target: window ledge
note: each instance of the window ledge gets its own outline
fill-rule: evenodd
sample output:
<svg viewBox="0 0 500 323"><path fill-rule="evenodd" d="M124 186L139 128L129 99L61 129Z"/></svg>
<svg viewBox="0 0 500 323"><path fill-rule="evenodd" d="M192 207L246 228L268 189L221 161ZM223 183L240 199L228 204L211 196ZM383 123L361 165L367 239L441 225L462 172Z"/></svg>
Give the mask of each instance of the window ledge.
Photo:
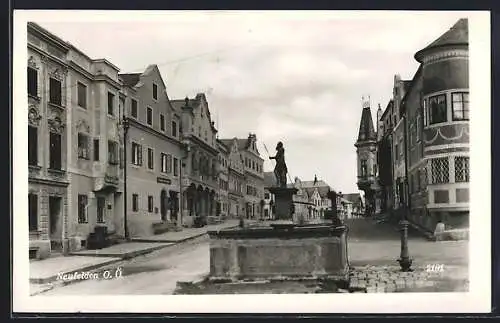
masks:
<svg viewBox="0 0 500 323"><path fill-rule="evenodd" d="M38 165L28 165L29 169L34 170L40 170L42 167Z"/></svg>
<svg viewBox="0 0 500 323"><path fill-rule="evenodd" d="M35 95L28 94L28 97L39 102L41 99L39 96L35 96Z"/></svg>
<svg viewBox="0 0 500 323"><path fill-rule="evenodd" d="M58 169L48 168L48 171L49 173L60 174L62 175L66 173L66 171L62 169Z"/></svg>
<svg viewBox="0 0 500 323"><path fill-rule="evenodd" d="M49 103L48 101L49 106L55 107L60 109L64 109L65 108L61 103L61 105L54 103L53 103L49 101Z"/></svg>

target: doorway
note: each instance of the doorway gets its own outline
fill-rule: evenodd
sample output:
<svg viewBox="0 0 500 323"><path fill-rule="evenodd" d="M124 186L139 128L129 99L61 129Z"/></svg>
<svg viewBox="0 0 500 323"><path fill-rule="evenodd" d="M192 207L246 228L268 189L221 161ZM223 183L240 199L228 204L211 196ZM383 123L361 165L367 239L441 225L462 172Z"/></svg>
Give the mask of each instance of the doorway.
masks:
<svg viewBox="0 0 500 323"><path fill-rule="evenodd" d="M160 199L160 207L161 219L164 223L167 219L167 205L168 201L167 200L168 198L167 193L165 189L163 189L161 190Z"/></svg>
<svg viewBox="0 0 500 323"><path fill-rule="evenodd" d="M98 197L97 200L97 223L101 223L101 224L105 222L105 209L106 199L103 197Z"/></svg>
<svg viewBox="0 0 500 323"><path fill-rule="evenodd" d="M51 251L58 252L62 252L62 221L61 212L62 198L55 196L49 196L49 235L51 243Z"/></svg>

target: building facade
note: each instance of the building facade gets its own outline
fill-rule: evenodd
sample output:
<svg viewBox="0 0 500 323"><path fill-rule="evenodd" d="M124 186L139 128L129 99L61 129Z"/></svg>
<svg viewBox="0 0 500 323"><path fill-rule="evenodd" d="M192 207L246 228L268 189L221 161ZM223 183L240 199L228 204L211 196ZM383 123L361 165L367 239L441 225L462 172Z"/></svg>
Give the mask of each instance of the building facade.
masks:
<svg viewBox="0 0 500 323"><path fill-rule="evenodd" d="M244 175L242 182L244 186L243 190L245 203L243 210L245 218L250 219L260 219L264 217L264 208L265 204L264 197L264 181L263 160L257 148L257 138L255 134L250 133L246 139L237 138L229 139L221 139L221 142L234 148L234 142L236 142L237 148L239 153L239 157L243 163Z"/></svg>
<svg viewBox="0 0 500 323"><path fill-rule="evenodd" d="M459 228L468 227L469 215L469 101L468 48L468 19L460 19L453 27L432 43L415 54L415 58L420 64L412 80L402 80L398 74L394 76L393 97L386 109L377 120L378 127L377 145L373 144L374 133L371 129L369 112L363 113L357 145L358 157L358 186L365 191L366 207L370 207L373 202L373 192L379 190L384 198L382 204L388 211L395 210L398 217L405 214L410 221L427 231L433 232L438 222L443 222L447 228ZM378 151L377 163L380 170L379 178L370 174L377 174L372 169L370 151ZM389 193L392 186L392 199ZM389 155L391 162L389 167Z"/></svg>
<svg viewBox="0 0 500 323"><path fill-rule="evenodd" d="M276 181L275 177L274 172L264 172L264 218L266 219L270 219L270 220L274 219L274 196L269 190L270 187L276 186Z"/></svg>
<svg viewBox="0 0 500 323"><path fill-rule="evenodd" d="M412 87L403 102L407 118L408 144L408 169L411 216L411 220L432 232L439 221L443 222L447 228L455 228L468 227L469 215L469 84L468 19L460 19L454 26L431 44L415 54L415 59L421 64L412 83Z"/></svg>
<svg viewBox="0 0 500 323"><path fill-rule="evenodd" d="M30 257L44 258L54 253L65 253L85 248L88 236L97 226L106 227L109 234L123 235L123 194L122 169L120 165L121 128L118 112L119 97L122 86L118 78L118 68L104 59L91 59L76 48L34 23L28 23L28 62L27 66L28 92L28 121L29 209ZM113 94L113 110L108 107L108 92Z"/></svg>
<svg viewBox="0 0 500 323"><path fill-rule="evenodd" d="M219 165L218 158L219 152L217 147L216 136L217 132L214 121L212 121L208 103L205 94L199 93L193 99L175 100L171 101L175 109L181 112L181 125L180 132L182 144L186 152L182 159L179 175L181 179L182 195L182 222L184 226L199 226L207 223L208 217L212 217L216 216L216 194L219 190Z"/></svg>
<svg viewBox="0 0 500 323"><path fill-rule="evenodd" d="M323 219L326 211L332 208L332 202L329 196L329 192L331 191L331 187L323 180L318 180L316 175L314 181L301 181L301 186L307 194L309 201L310 219Z"/></svg>
<svg viewBox="0 0 500 323"><path fill-rule="evenodd" d="M219 162L219 190L216 197L217 199L217 216L224 218L228 217L229 213L229 160L230 156L229 149L221 141L217 139L217 148L219 152L218 160Z"/></svg>
<svg viewBox="0 0 500 323"><path fill-rule="evenodd" d="M126 107L126 117L128 122L126 168L127 166L127 222L130 236L149 236L162 229L155 229L164 225L165 231L168 224L180 226L179 215L180 165L183 154L179 131L180 123L180 113L171 104L160 71L156 65L150 65L142 73L120 74L120 78L126 87L130 98L123 98L120 104Z"/></svg>
<svg viewBox="0 0 500 323"><path fill-rule="evenodd" d="M244 188L246 187L245 172L244 160L239 149L239 145L237 137L232 139L221 139L220 142L227 148L228 152L228 216L231 218L236 219L244 216L245 203L244 194Z"/></svg>
<svg viewBox="0 0 500 323"><path fill-rule="evenodd" d="M375 131L372 119L371 109L369 100L363 102L363 107L357 140L355 144L357 157L357 185L359 189L364 192L366 204L365 207L366 215L369 216L374 214L380 212L380 196L381 191L378 178L377 151L378 147L377 140L377 134Z"/></svg>

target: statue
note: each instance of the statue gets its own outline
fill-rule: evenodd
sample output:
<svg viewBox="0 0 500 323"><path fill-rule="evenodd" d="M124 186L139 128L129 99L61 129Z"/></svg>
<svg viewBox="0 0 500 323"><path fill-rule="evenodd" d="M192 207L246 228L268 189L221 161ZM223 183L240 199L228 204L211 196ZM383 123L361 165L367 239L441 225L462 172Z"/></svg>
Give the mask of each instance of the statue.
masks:
<svg viewBox="0 0 500 323"><path fill-rule="evenodd" d="M269 159L275 159L276 161L276 165L274 169L274 173L277 181L277 186L286 188L287 184L286 178L287 172L287 167L285 161L284 151L283 144L282 142L278 142L276 149L277 152L275 156L270 156Z"/></svg>

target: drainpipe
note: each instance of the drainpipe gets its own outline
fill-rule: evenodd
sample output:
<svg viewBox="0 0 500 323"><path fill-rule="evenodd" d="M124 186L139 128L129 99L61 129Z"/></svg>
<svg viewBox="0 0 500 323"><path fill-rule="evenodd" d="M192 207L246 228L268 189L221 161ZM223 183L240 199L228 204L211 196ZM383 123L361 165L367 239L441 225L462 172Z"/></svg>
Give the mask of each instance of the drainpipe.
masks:
<svg viewBox="0 0 500 323"><path fill-rule="evenodd" d="M128 165L127 160L127 144L129 124L129 120L127 118L124 113L122 122L123 126L124 134L124 190L123 188L124 194L124 231L125 239L128 240L130 239L129 234L128 228L127 209L127 169Z"/></svg>

